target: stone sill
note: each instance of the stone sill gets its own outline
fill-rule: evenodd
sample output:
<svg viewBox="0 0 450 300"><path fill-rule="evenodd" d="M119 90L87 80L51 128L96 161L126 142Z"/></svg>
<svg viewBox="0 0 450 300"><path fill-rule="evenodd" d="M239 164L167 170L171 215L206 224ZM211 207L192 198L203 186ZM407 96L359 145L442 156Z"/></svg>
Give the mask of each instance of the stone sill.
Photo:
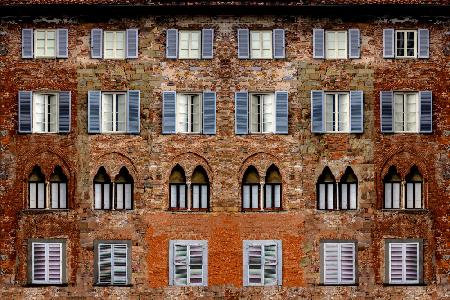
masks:
<svg viewBox="0 0 450 300"><path fill-rule="evenodd" d="M95 283L91 286L96 287L102 287L109 288L107 287L114 288L122 288L133 287L133 284L119 285L107 284Z"/></svg>
<svg viewBox="0 0 450 300"><path fill-rule="evenodd" d="M359 285L359 283L345 284L328 284L320 283L319 286L326 287L358 287Z"/></svg>
<svg viewBox="0 0 450 300"><path fill-rule="evenodd" d="M26 209L21 211L23 212L21 213L28 214L38 214L55 213L67 213L71 210L69 209Z"/></svg>
<svg viewBox="0 0 450 300"><path fill-rule="evenodd" d="M384 213L389 213L393 214L397 213L404 214L429 214L430 211L427 209L381 209L381 212Z"/></svg>
<svg viewBox="0 0 450 300"><path fill-rule="evenodd" d="M57 284L37 284L29 283L22 286L22 287L26 288L30 288L47 287L68 287L68 285L67 283Z"/></svg>
<svg viewBox="0 0 450 300"><path fill-rule="evenodd" d="M383 283L383 286L390 287L397 287L395 286L403 287L407 287L411 286L409 287L423 286L427 286L427 284L425 283L409 284L395 284L387 283Z"/></svg>

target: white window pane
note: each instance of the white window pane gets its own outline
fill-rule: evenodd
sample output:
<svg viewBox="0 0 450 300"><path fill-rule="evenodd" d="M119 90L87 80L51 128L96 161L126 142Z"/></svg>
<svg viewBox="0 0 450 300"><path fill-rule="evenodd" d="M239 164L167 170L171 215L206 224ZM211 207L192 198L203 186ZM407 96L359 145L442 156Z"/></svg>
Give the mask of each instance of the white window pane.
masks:
<svg viewBox="0 0 450 300"><path fill-rule="evenodd" d="M246 208L250 208L250 186L246 185L244 185L243 188L243 207Z"/></svg>
<svg viewBox="0 0 450 300"><path fill-rule="evenodd" d="M123 209L124 207L124 184L116 184L116 208L119 209Z"/></svg>
<svg viewBox="0 0 450 300"><path fill-rule="evenodd" d="M319 209L325 209L326 205L325 206L326 192L326 188L325 184L319 184Z"/></svg>
<svg viewBox="0 0 450 300"><path fill-rule="evenodd" d="M201 188L201 208L208 208L208 186L206 185L202 185Z"/></svg>
<svg viewBox="0 0 450 300"><path fill-rule="evenodd" d="M48 131L51 132L56 132L57 130L57 120L58 116L57 107L57 97L54 95L48 95L47 98L48 99L46 104L47 106L47 121L49 125L48 127Z"/></svg>
<svg viewBox="0 0 450 300"><path fill-rule="evenodd" d="M45 126L45 96L41 94L36 94L36 92L33 96L33 121L34 125L33 126L33 130L36 132L44 132L46 131Z"/></svg>
<svg viewBox="0 0 450 300"><path fill-rule="evenodd" d="M350 183L350 209L356 209L357 207L357 184L352 183L351 185Z"/></svg>
<svg viewBox="0 0 450 300"><path fill-rule="evenodd" d="M125 209L132 209L132 185L130 184L125 184Z"/></svg>
<svg viewBox="0 0 450 300"><path fill-rule="evenodd" d="M390 183L385 183L384 188L385 203L384 207L387 208L392 208L391 204L392 202L392 184Z"/></svg>
<svg viewBox="0 0 450 300"><path fill-rule="evenodd" d="M60 208L64 208L63 209L67 208L67 183L61 183L59 184L60 192L60 196L59 194L60 200Z"/></svg>
<svg viewBox="0 0 450 300"><path fill-rule="evenodd" d="M393 183L393 207L391 208L399 208L400 206L400 194L401 192L400 187L401 189L400 183Z"/></svg>
<svg viewBox="0 0 450 300"><path fill-rule="evenodd" d="M275 208L280 208L281 206L281 185L275 185L274 188L275 189L274 193L275 199L274 198L275 202Z"/></svg>
<svg viewBox="0 0 450 300"><path fill-rule="evenodd" d="M199 50L200 48L200 32L192 32L191 35L191 50Z"/></svg>
<svg viewBox="0 0 450 300"><path fill-rule="evenodd" d="M94 187L94 195L95 209L101 209L101 205L102 201L101 197L102 185L100 184L95 184Z"/></svg>
<svg viewBox="0 0 450 300"><path fill-rule="evenodd" d="M35 183L29 183L29 204L30 208L37 208L37 201L36 197L37 189L37 184Z"/></svg>
<svg viewBox="0 0 450 300"><path fill-rule="evenodd" d="M394 107L394 126L395 126L394 130L397 131L402 131L404 130L403 125L404 121L404 117L403 98L403 94L395 94Z"/></svg>
<svg viewBox="0 0 450 300"><path fill-rule="evenodd" d="M256 133L260 132L260 125L261 119L260 121L261 113L260 109L261 103L261 96L257 95L252 95L250 99L251 99L250 108L250 129L252 133Z"/></svg>
<svg viewBox="0 0 450 300"><path fill-rule="evenodd" d="M326 131L330 131L328 132L334 131L334 115L335 111L334 106L335 101L334 94L326 94L325 99L325 119Z"/></svg>
<svg viewBox="0 0 450 300"><path fill-rule="evenodd" d="M341 207L339 208L344 209L348 209L347 204L348 195L347 192L348 184L342 184L340 187L341 199L340 203Z"/></svg>
<svg viewBox="0 0 450 300"><path fill-rule="evenodd" d="M59 190L59 184L57 183L53 183L53 182L49 185L51 185L51 207L54 208L58 208L59 204L58 194Z"/></svg>
<svg viewBox="0 0 450 300"><path fill-rule="evenodd" d="M272 208L272 186L270 185L266 185L265 188L265 207L268 208Z"/></svg>
<svg viewBox="0 0 450 300"><path fill-rule="evenodd" d="M327 193L328 209L334 209L333 196L334 191L333 190L333 184L327 184Z"/></svg>
<svg viewBox="0 0 450 300"><path fill-rule="evenodd" d="M113 105L113 94L102 94L102 131L113 131L113 112L114 114Z"/></svg>
<svg viewBox="0 0 450 300"><path fill-rule="evenodd" d="M193 190L193 197L192 202L193 208L199 208L200 200L200 194L199 189L201 188L197 185L193 185L195 186L192 186Z"/></svg>
<svg viewBox="0 0 450 300"><path fill-rule="evenodd" d="M274 132L274 96L272 95L264 95L262 99L263 99L263 132Z"/></svg>
<svg viewBox="0 0 450 300"><path fill-rule="evenodd" d="M261 33L256 31L252 31L250 32L251 44L251 57L255 59L258 59L262 57L262 48Z"/></svg>
<svg viewBox="0 0 450 300"><path fill-rule="evenodd" d="M179 194L180 198L180 208L185 208L187 207L186 202L186 187L185 185L181 185L179 186L180 196Z"/></svg>
<svg viewBox="0 0 450 300"><path fill-rule="evenodd" d="M116 113L117 131L126 131L126 95L124 94L117 94L116 97Z"/></svg>
<svg viewBox="0 0 450 300"><path fill-rule="evenodd" d="M406 194L407 198L406 200L407 208L413 208L414 206L414 183L407 183L406 186Z"/></svg>
<svg viewBox="0 0 450 300"><path fill-rule="evenodd" d="M339 94L338 99L338 107L339 111L338 116L338 131L348 131L348 122L349 116L348 114L349 98L348 94Z"/></svg>
<svg viewBox="0 0 450 300"><path fill-rule="evenodd" d="M103 191L104 195L103 201L104 205L104 209L109 209L111 208L110 204L110 184L104 184L103 187L104 187Z"/></svg>
<svg viewBox="0 0 450 300"><path fill-rule="evenodd" d="M171 185L170 188L170 206L173 208L177 207L177 186L175 185Z"/></svg>
<svg viewBox="0 0 450 300"><path fill-rule="evenodd" d="M181 132L185 133L188 132L188 96L186 95L178 94L177 97L177 102L176 112L177 114L176 119L177 125L176 123L177 128L177 132Z"/></svg>
<svg viewBox="0 0 450 300"><path fill-rule="evenodd" d="M190 104L191 116L192 128L192 132L200 132L201 130L201 98L197 95L195 95L190 97Z"/></svg>
<svg viewBox="0 0 450 300"><path fill-rule="evenodd" d="M253 185L252 188L251 193L252 191L252 208L258 208L259 206L259 190L257 185Z"/></svg>
<svg viewBox="0 0 450 300"><path fill-rule="evenodd" d="M418 208L422 208L422 183L415 183L415 207Z"/></svg>
<svg viewBox="0 0 450 300"><path fill-rule="evenodd" d="M39 183L37 184L38 186L38 208L45 208L45 183Z"/></svg>

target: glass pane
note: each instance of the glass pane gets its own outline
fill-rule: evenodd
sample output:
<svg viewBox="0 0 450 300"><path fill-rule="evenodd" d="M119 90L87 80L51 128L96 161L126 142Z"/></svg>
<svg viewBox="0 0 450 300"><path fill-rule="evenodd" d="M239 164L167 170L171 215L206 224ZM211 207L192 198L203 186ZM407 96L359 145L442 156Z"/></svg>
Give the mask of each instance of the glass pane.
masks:
<svg viewBox="0 0 450 300"><path fill-rule="evenodd" d="M104 191L103 190L104 196L103 201L104 203L104 209L109 209L111 208L110 193L110 184L105 184L103 185Z"/></svg>
<svg viewBox="0 0 450 300"><path fill-rule="evenodd" d="M404 50L405 47L404 42L404 32L396 32L396 38L397 52L397 56L403 56L405 55Z"/></svg>
<svg viewBox="0 0 450 300"><path fill-rule="evenodd" d="M274 193L275 199L275 208L281 208L281 185L275 185L274 188L275 189Z"/></svg>
<svg viewBox="0 0 450 300"><path fill-rule="evenodd" d="M45 132L45 99L44 95L36 94L34 94L33 99L34 102L33 107L33 120L34 126L33 130L36 132Z"/></svg>
<svg viewBox="0 0 450 300"><path fill-rule="evenodd" d="M193 190L193 197L192 202L193 208L199 208L200 199L200 195L199 191L200 187L201 186L195 185L192 186Z"/></svg>
<svg viewBox="0 0 450 300"><path fill-rule="evenodd" d="M177 125L176 123L177 128L177 132L188 132L188 96L179 94L178 96L177 94L177 104L176 111L177 117L176 115Z"/></svg>
<svg viewBox="0 0 450 300"><path fill-rule="evenodd" d="M406 207L409 208L414 208L414 183L407 183L406 186L406 197L407 195L406 203Z"/></svg>
<svg viewBox="0 0 450 300"><path fill-rule="evenodd" d="M117 124L116 129L118 131L126 131L126 95L124 94L117 94L116 97L117 97L116 108L116 120Z"/></svg>
<svg viewBox="0 0 450 300"><path fill-rule="evenodd" d="M101 209L101 201L102 201L101 197L101 193L102 185L100 184L95 184L94 187L94 195L95 209Z"/></svg>
<svg viewBox="0 0 450 300"><path fill-rule="evenodd" d="M274 124L273 120L274 118L273 114L274 110L274 99L273 95L264 95L263 98L263 132L273 132L274 130Z"/></svg>
<svg viewBox="0 0 450 300"><path fill-rule="evenodd" d="M38 183L38 195L37 208L45 208L45 183Z"/></svg>
<svg viewBox="0 0 450 300"><path fill-rule="evenodd" d="M334 205L333 200L334 200L333 193L334 193L333 188L333 184L327 184L327 195L328 209L334 209Z"/></svg>
<svg viewBox="0 0 450 300"><path fill-rule="evenodd" d="M246 208L250 208L250 186L248 185L244 185L243 188L243 207Z"/></svg>
<svg viewBox="0 0 450 300"><path fill-rule="evenodd" d="M392 200L392 184L390 183L385 183L384 188L385 186L384 195L385 201L384 208L392 208L392 204L391 206Z"/></svg>
<svg viewBox="0 0 450 300"><path fill-rule="evenodd" d="M328 132L334 131L334 94L326 94L325 99L325 115L326 131L330 131Z"/></svg>
<svg viewBox="0 0 450 300"><path fill-rule="evenodd" d="M262 57L262 47L261 36L260 32L255 31L251 31L250 33L251 43L251 57L255 59L258 59Z"/></svg>
<svg viewBox="0 0 450 300"><path fill-rule="evenodd" d="M335 37L335 32L333 31L328 31L324 34L326 34L325 38L326 42L326 54L327 58L333 59L337 57L337 53Z"/></svg>
<svg viewBox="0 0 450 300"><path fill-rule="evenodd" d="M394 130L398 132L404 130L403 126L404 120L404 111L403 98L403 94L395 94L394 102L394 126L395 126Z"/></svg>
<svg viewBox="0 0 450 300"><path fill-rule="evenodd" d="M61 183L59 184L60 192L60 196L59 194L60 200L60 208L63 209L67 208L67 183Z"/></svg>
<svg viewBox="0 0 450 300"><path fill-rule="evenodd" d="M406 128L407 131L417 131L417 125L416 127L417 121L417 99L416 94L406 94L405 97L406 102L405 106L406 110L405 116Z"/></svg>
<svg viewBox="0 0 450 300"><path fill-rule="evenodd" d="M37 208L37 201L36 197L37 191L37 184L35 183L29 183L29 207L32 208Z"/></svg>
<svg viewBox="0 0 450 300"><path fill-rule="evenodd" d="M102 94L102 131L113 131L113 95L111 94Z"/></svg>
<svg viewBox="0 0 450 300"><path fill-rule="evenodd" d="M175 185L171 185L170 188L170 207L175 208L177 207L177 186Z"/></svg>
<svg viewBox="0 0 450 300"><path fill-rule="evenodd" d="M407 32L407 56L415 56L414 49L415 51L415 37L416 33L414 32Z"/></svg>
<svg viewBox="0 0 450 300"><path fill-rule="evenodd" d="M266 185L265 188L265 207L268 208L272 208L272 186L270 185Z"/></svg>
<svg viewBox="0 0 450 300"><path fill-rule="evenodd" d="M422 183L415 183L415 208L422 208Z"/></svg>
<svg viewBox="0 0 450 300"><path fill-rule="evenodd" d="M181 185L179 186L180 198L180 208L187 208L186 201L186 187L185 185Z"/></svg>
<svg viewBox="0 0 450 300"><path fill-rule="evenodd" d="M325 198L326 200L325 191L325 184L319 184L319 209L325 209Z"/></svg>
<svg viewBox="0 0 450 300"><path fill-rule="evenodd" d="M347 191L348 184L341 184L341 202L340 200L341 209L348 209L347 204L347 203L348 198Z"/></svg>
<svg viewBox="0 0 450 300"><path fill-rule="evenodd" d="M199 96L192 96L191 99L191 116L192 128L192 132L200 132L201 130L201 113L200 109L201 105L201 100Z"/></svg>
<svg viewBox="0 0 450 300"><path fill-rule="evenodd" d="M394 183L392 184L393 188L393 207L391 208L399 208L400 206L400 195L401 191L400 187L400 183Z"/></svg>
<svg viewBox="0 0 450 300"><path fill-rule="evenodd" d="M255 133L260 132L261 115L260 114L261 97L257 95L252 95L250 99L251 102L250 107L250 121L251 127L250 129L252 133Z"/></svg>
<svg viewBox="0 0 450 300"><path fill-rule="evenodd" d="M258 208L259 206L259 190L257 185L253 185L252 188L252 208Z"/></svg>
<svg viewBox="0 0 450 300"><path fill-rule="evenodd" d="M204 209L208 208L208 186L206 185L202 185L201 188L201 208L205 208Z"/></svg>
<svg viewBox="0 0 450 300"><path fill-rule="evenodd" d="M130 184L125 184L125 209L132 209L132 185Z"/></svg>
<svg viewBox="0 0 450 300"><path fill-rule="evenodd" d="M348 98L348 94L339 94L338 99L338 110L339 108L338 117L338 131L348 131L348 117L349 119L348 112L348 105L349 107Z"/></svg>
<svg viewBox="0 0 450 300"><path fill-rule="evenodd" d="M59 208L59 201L58 197L59 187L59 183L51 183L51 208L55 208L53 209Z"/></svg>
<svg viewBox="0 0 450 300"><path fill-rule="evenodd" d="M47 105L48 107L47 109L48 113L47 117L48 127L48 131L51 132L56 132L57 130L57 116L58 118L57 111L57 99L55 95L48 95L47 97L48 101Z"/></svg>
<svg viewBox="0 0 450 300"><path fill-rule="evenodd" d="M350 185L350 209L356 209L357 207L357 184L353 184L355 183L351 184Z"/></svg>
<svg viewBox="0 0 450 300"><path fill-rule="evenodd" d="M124 207L124 184L116 184L116 208L119 209L123 209Z"/></svg>

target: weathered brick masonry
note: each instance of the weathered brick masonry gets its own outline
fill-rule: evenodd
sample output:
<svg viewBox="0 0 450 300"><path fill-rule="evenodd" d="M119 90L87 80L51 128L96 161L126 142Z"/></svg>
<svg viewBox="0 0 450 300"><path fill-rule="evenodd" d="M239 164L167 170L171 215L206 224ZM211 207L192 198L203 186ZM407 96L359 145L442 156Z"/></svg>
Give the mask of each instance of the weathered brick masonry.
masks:
<svg viewBox="0 0 450 300"><path fill-rule="evenodd" d="M0 18L0 199L0 298L95 297L175 298L204 297L329 298L442 299L450 296L450 221L449 217L450 179L449 145L450 141L449 67L450 27L447 7L443 6L443 16L424 17L405 15L383 17L355 11L360 17L296 14L266 15L184 15L182 10L173 15L138 14L126 17L77 15L31 17L17 16ZM285 90L289 92L289 135L234 135L234 92L243 89L254 91ZM209 89L217 93L217 135L162 135L162 91L199 92ZM71 134L17 134L17 94L19 90L44 90L67 90L72 92ZM136 89L141 91L140 134L87 134L87 95L89 90L123 90ZM364 134L311 134L310 90L362 90L364 94ZM433 134L381 134L379 96L381 90L431 90L433 94ZM31 238L67 238L67 286L31 287L27 285L27 241ZM248 240L280 239L283 243L283 283L281 287L242 287L242 242ZM424 238L424 286L384 286L384 242L386 238ZM188 288L168 286L168 240L208 240L208 287ZM319 243L321 239L353 239L358 241L358 286L320 286ZM120 239L132 241L132 285L125 287L94 287L94 240ZM283 212L241 212L241 181L247 166L254 165L262 177L271 163L279 167L283 182ZM196 166L202 165L209 176L211 191L210 212L168 212L168 177L176 163L184 168L188 182ZM412 165L418 166L425 179L425 211L386 211L382 209L382 179L391 165L395 165L404 177ZM45 174L51 174L55 165L60 165L69 179L69 209L61 212L27 212L27 179L34 165L39 165ZM134 209L130 211L94 211L92 181L101 165L113 177L125 165L134 179ZM350 165L358 178L358 211L317 211L316 206L316 181L325 166L330 168L338 181ZM242 27L253 29L286 28L286 60L241 60L237 58L237 29ZM215 28L214 55L213 60L169 60L165 58L165 33L167 28L192 29ZM312 58L312 30L317 27L331 29L359 28L361 32L361 58L350 60L324 60ZM92 28L116 29L139 28L139 59L99 60L90 58L90 32ZM69 30L69 59L21 59L21 28L56 28L63 26ZM430 32L430 59L396 60L382 58L383 30L387 28L428 28Z"/></svg>

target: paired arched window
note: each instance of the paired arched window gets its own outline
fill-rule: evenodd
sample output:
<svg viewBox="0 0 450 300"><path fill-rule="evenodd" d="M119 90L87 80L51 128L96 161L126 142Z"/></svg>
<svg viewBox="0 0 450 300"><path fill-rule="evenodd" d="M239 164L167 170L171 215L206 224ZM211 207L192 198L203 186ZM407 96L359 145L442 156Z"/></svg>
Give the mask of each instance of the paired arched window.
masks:
<svg viewBox="0 0 450 300"><path fill-rule="evenodd" d="M53 173L50 177L50 191L51 207L52 209L61 208L67 208L67 178L63 172L62 168L60 166L56 166Z"/></svg>
<svg viewBox="0 0 450 300"><path fill-rule="evenodd" d="M115 179L114 184L111 180L104 167L100 167L94 178L94 208L101 210L129 210L133 209L133 188L134 182L126 167L122 167Z"/></svg>
<svg viewBox="0 0 450 300"><path fill-rule="evenodd" d="M192 202L191 209L198 210L207 210L209 207L209 180L205 170L201 166L197 166L195 169L191 178L191 196Z"/></svg>
<svg viewBox="0 0 450 300"><path fill-rule="evenodd" d="M320 210L348 210L357 209L357 200L358 180L351 167L348 166L338 185L329 167L325 167L317 182L317 208Z"/></svg>
<svg viewBox="0 0 450 300"><path fill-rule="evenodd" d="M264 189L264 209L281 209L282 187L282 180L281 175L278 169L275 165L271 165L268 169L266 173Z"/></svg>
<svg viewBox="0 0 450 300"><path fill-rule="evenodd" d="M170 209L175 210L203 210L207 211L209 208L209 194L210 190L209 183L209 179L206 172L203 167L199 166L196 167L191 177L191 182L188 186L184 170L180 165L176 165L172 170L169 179L169 195Z"/></svg>
<svg viewBox="0 0 450 300"><path fill-rule="evenodd" d="M423 209L423 178L418 169L417 166L413 166L410 171L406 176L405 180L402 179L395 166L391 166L383 180L384 184L384 209L399 209L403 208L410 209Z"/></svg>
<svg viewBox="0 0 450 300"><path fill-rule="evenodd" d="M254 166L249 166L244 174L242 182L242 210L275 210L283 208L281 200L282 196L282 179L279 170L275 165L271 165L266 172L265 181L262 185L258 172ZM261 190L263 190L263 199L261 199Z"/></svg>
<svg viewBox="0 0 450 300"><path fill-rule="evenodd" d="M40 166L35 166L32 171L28 179L28 207L31 209L67 209L67 201L68 195L67 184L68 180L60 166L56 166L53 172L50 176L48 184L46 181L45 176L42 172Z"/></svg>
<svg viewBox="0 0 450 300"><path fill-rule="evenodd" d="M260 209L260 177L255 167L251 166L250 165L244 174L243 179L242 186L243 208L245 210Z"/></svg>
<svg viewBox="0 0 450 300"><path fill-rule="evenodd" d="M357 209L357 198L358 184L358 180L351 167L347 167L345 172L340 181L339 186L339 209L345 210L350 209Z"/></svg>

